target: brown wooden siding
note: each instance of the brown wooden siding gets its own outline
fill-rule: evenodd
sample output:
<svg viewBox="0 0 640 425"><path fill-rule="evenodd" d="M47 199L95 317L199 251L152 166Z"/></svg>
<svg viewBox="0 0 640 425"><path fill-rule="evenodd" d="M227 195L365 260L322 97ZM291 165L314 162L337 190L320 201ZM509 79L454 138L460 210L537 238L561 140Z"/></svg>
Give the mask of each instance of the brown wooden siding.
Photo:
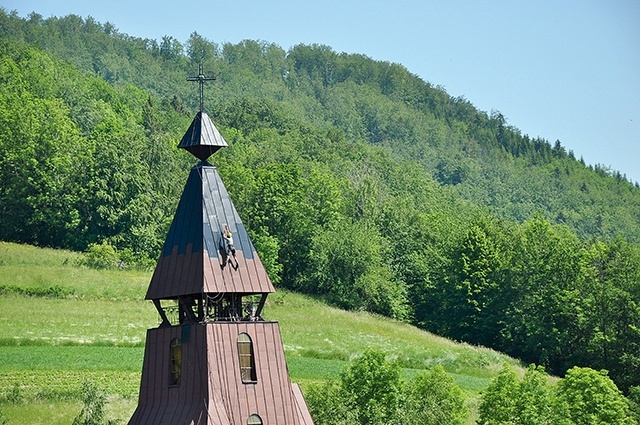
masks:
<svg viewBox="0 0 640 425"><path fill-rule="evenodd" d="M208 402L208 381L205 373L207 361L206 344L201 343L206 333L199 326L190 326L187 331L183 326L154 329L148 331L138 408L131 419L129 424L207 424L212 423L226 425L230 423L224 420L225 415L219 415L215 422L209 422L208 417L217 410L215 404ZM182 348L183 352L181 381L179 386L170 386L170 343L174 337L183 340ZM188 333L188 339L184 338Z"/></svg>
<svg viewBox="0 0 640 425"><path fill-rule="evenodd" d="M261 416L265 424L298 424L299 422L291 387L278 325L276 322L239 322L237 323L212 323L207 325L207 330L210 335L209 342L210 364L212 380L211 387L220 386L233 424L245 424L248 416L255 413ZM241 378L237 342L237 336L243 332L247 333L252 339L255 358L257 381L253 383L243 383ZM214 377L219 376L219 381Z"/></svg>
<svg viewBox="0 0 640 425"><path fill-rule="evenodd" d="M259 414L266 425L305 425L309 423L300 419L300 402L296 400L294 389L289 379L278 323L274 322L238 322L234 323L207 323L154 329L148 330L138 407L129 424L175 424L244 425L251 414ZM257 381L250 383L243 383L241 378L237 342L238 335L243 332L251 337L255 359ZM182 342L182 371L180 386L170 386L170 345L173 338L180 338Z"/></svg>
<svg viewBox="0 0 640 425"><path fill-rule="evenodd" d="M295 383L292 383L293 394L297 409L299 420L300 418L300 425L314 425L313 420L310 414L310 412L305 400L303 394L299 385Z"/></svg>

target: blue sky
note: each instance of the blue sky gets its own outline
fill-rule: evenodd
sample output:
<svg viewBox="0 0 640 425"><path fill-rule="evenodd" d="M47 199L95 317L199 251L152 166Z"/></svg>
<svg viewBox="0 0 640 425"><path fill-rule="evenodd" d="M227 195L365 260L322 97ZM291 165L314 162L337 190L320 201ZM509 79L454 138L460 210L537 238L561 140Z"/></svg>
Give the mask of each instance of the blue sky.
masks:
<svg viewBox="0 0 640 425"><path fill-rule="evenodd" d="M286 50L299 43L328 45L337 52L360 53L377 60L399 63L431 84L442 86L451 96L463 96L480 110L501 112L510 124L532 137L539 136L553 143L557 139L578 158L583 157L588 164L600 164L622 173L635 182L640 182L640 0L544 0L527 2L515 0L468 1L398 0L306 0L211 0L184 2L165 0L112 0L102 1L72 0L0 0L0 6L23 17L34 11L45 17L73 14L111 23L121 32L132 36L159 40L166 34L184 43L194 31L216 43L233 42L250 39L276 43Z"/></svg>

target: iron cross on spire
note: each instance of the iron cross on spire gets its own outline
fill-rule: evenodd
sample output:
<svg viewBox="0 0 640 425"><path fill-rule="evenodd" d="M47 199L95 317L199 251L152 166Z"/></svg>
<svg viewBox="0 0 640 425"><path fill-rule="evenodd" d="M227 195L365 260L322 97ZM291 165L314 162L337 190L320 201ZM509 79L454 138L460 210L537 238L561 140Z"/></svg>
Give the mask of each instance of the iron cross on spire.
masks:
<svg viewBox="0 0 640 425"><path fill-rule="evenodd" d="M200 107L200 112L203 112L204 108L204 97L203 92L204 82L207 81L215 80L215 77L208 77L204 75L203 70L203 66L201 63L199 66L199 74L195 77L188 77L186 81L199 81Z"/></svg>

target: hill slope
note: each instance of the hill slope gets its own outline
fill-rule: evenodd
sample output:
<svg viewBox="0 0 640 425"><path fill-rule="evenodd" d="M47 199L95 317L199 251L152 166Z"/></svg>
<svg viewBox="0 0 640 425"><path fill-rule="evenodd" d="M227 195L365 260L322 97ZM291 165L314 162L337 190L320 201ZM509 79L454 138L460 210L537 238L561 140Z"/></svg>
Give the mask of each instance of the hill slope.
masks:
<svg viewBox="0 0 640 425"><path fill-rule="evenodd" d="M584 165L558 143L531 139L510 126L499 112L479 112L467 99L451 98L445 91L414 76L400 65L374 61L361 55L338 54L326 46L297 46L286 52L276 45L248 40L220 46L193 33L185 49L169 37L160 43L122 35L111 25L77 17L21 19L1 11L0 16L0 123L0 239L111 255L109 261L123 265L150 265L157 256L191 162L174 148L192 118L196 89L185 80L201 63L219 77L206 91L206 105L231 146L212 157L273 279L279 287L320 296L338 307L382 314L452 338L499 349L560 374L577 364L607 369L624 391L640 382L634 373L640 354L640 259L640 190L614 171ZM56 287L36 294L59 295Z"/></svg>
<svg viewBox="0 0 640 425"><path fill-rule="evenodd" d="M135 407L142 363L145 329L156 326L158 318L152 305L143 299L151 273L124 271L98 271L77 265L80 254L0 242L0 308L3 312L0 329L0 408L11 421L22 419L23 423L67 423L81 408L78 400L82 380L98 381L109 395L111 414L124 419L129 417ZM472 407L480 392L507 362L518 369L518 362L492 350L456 343L395 321L366 313L346 312L293 292L281 291L270 297L264 312L268 319L280 321L291 378L304 385L337 377L347 362L367 348L376 348L401 361L408 374L435 364L443 365L465 391ZM58 420L46 422L53 411L66 409L69 413ZM24 416L35 412L43 417Z"/></svg>

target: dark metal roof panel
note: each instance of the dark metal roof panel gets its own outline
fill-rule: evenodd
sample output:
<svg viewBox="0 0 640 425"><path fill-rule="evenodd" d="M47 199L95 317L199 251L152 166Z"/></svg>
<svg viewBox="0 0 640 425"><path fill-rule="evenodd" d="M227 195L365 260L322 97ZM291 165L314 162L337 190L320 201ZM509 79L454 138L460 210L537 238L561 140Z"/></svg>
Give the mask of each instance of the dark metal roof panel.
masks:
<svg viewBox="0 0 640 425"><path fill-rule="evenodd" d="M265 293L276 292L225 187L215 167L201 164L192 169L186 184L146 296L147 299L166 299L188 294L233 292L242 293ZM230 264L222 267L225 257L222 229L226 223L233 234L237 258L237 269Z"/></svg>

